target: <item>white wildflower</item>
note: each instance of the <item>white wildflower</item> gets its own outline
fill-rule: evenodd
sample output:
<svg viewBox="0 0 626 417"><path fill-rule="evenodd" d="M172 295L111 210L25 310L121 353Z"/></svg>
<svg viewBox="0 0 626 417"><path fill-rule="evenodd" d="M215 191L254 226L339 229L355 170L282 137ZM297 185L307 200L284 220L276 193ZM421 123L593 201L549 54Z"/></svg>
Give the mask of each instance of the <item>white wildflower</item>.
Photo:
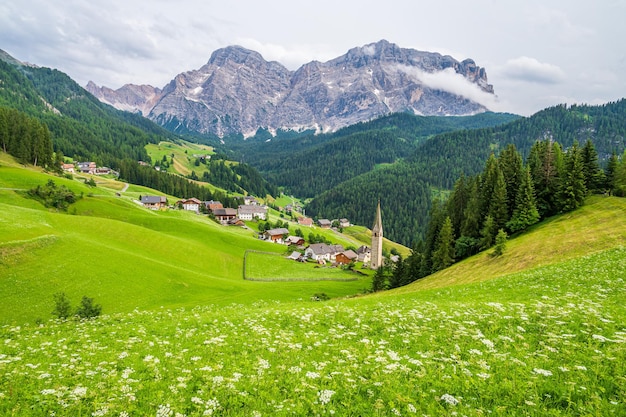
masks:
<svg viewBox="0 0 626 417"><path fill-rule="evenodd" d="M324 405L329 403L331 399L331 398L335 393L335 391L331 390L322 390L318 392L318 398L321 404Z"/></svg>
<svg viewBox="0 0 626 417"><path fill-rule="evenodd" d="M456 406L459 402L459 400L455 398L455 397L451 395L446 393L441 396L440 399L442 401L449 405Z"/></svg>
<svg viewBox="0 0 626 417"><path fill-rule="evenodd" d="M533 371L534 373L545 376L552 376L552 372L548 370L546 370L539 368L534 368Z"/></svg>

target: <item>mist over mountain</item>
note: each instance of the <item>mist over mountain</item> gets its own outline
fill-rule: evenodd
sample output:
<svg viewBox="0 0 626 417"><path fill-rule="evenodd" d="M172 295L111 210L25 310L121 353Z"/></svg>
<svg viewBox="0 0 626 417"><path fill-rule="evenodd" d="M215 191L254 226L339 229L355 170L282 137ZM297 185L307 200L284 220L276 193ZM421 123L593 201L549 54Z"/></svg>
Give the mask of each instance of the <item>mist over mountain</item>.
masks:
<svg viewBox="0 0 626 417"><path fill-rule="evenodd" d="M241 134L247 137L255 134L259 127L269 131L286 130L328 132L390 113L409 112L418 115L470 115L487 111L495 99L493 86L488 83L486 71L469 58L460 62L451 57L435 53L402 48L384 40L351 49L346 54L326 62L311 61L292 72L280 63L266 61L259 53L235 45L214 51L206 65L198 69L181 73L161 89L145 85L126 85L116 90L98 86L91 82L86 86L87 90L102 101L122 110L137 112L175 132L208 134L221 137Z"/></svg>

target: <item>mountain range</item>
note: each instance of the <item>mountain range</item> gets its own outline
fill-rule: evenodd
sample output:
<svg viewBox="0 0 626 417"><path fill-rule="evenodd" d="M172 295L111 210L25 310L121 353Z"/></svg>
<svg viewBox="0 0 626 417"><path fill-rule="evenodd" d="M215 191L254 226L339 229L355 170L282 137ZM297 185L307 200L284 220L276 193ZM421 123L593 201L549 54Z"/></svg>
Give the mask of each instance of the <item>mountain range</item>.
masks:
<svg viewBox="0 0 626 417"><path fill-rule="evenodd" d="M460 62L450 56L402 48L385 40L351 49L346 54L326 62L311 61L292 72L279 62L268 62L257 52L238 46L230 46L213 52L207 64L198 69L181 73L163 88L129 84L115 90L89 82L85 88L100 100L121 110L137 112L176 133L197 133L217 136L221 138L233 135L253 136L260 128L272 132L284 130L327 132L384 115L399 112L408 112L418 115L469 115L488 111L486 106L469 98L479 96L494 97L494 88L488 82L486 71L469 58ZM465 90L471 90L473 95L460 92L459 85Z"/></svg>

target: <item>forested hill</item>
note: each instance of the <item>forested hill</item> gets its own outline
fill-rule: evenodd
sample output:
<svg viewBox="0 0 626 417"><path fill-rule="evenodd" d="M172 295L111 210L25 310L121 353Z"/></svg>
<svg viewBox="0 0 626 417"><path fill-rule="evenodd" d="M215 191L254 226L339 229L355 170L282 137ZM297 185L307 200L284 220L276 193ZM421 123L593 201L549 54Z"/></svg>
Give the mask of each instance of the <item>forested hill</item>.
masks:
<svg viewBox="0 0 626 417"><path fill-rule="evenodd" d="M308 214L315 216L333 218L354 215L349 219L356 224L372 225L376 201L380 197L386 237L409 246L424 238L429 218L423 214L429 212L433 190L450 190L461 174L475 175L481 172L491 152L498 153L513 142L525 160L534 142L550 139L557 141L567 150L577 140L582 147L588 138L592 141L600 157L600 165L605 164L611 154L622 155L626 146L626 99L600 106L558 106L546 109L528 118L522 118L498 127L450 132L437 135L420 143L412 154L404 160L343 183L316 196L308 207ZM416 183L426 184L425 188L415 187ZM389 185L389 178L394 178L393 183ZM377 184L388 184L383 188Z"/></svg>
<svg viewBox="0 0 626 417"><path fill-rule="evenodd" d="M238 143L229 142L228 149L237 159L241 159L259 169L271 183L285 187L287 191L300 197L313 197L359 175L369 172L381 164L393 163L412 154L420 143L439 133L499 125L520 118L516 115L499 113L485 113L473 116L455 117L416 116L406 113L398 113L347 127L334 133L317 135L306 134L295 137L281 134L271 139L262 134Z"/></svg>
<svg viewBox="0 0 626 417"><path fill-rule="evenodd" d="M25 136L18 131L34 131L32 120L37 120L49 134L53 149L56 154L55 165L62 161L62 155L71 156L74 160L93 161L99 166L108 166L120 172L121 178L141 185L146 185L179 197L212 197L209 192L183 178L168 174L155 172L152 168L136 166L138 161L151 162L144 146L150 143L158 143L162 141L178 141L179 137L140 115L120 111L102 103L62 72L52 69L24 65L4 53L0 53L0 106L4 109L0 114L0 135L3 139L11 137L12 146L6 150L24 162L33 163L32 156L21 150L20 142ZM243 166L229 177L232 184L226 184L226 189L241 190L243 186L258 185L255 189L246 189L246 191L258 195L265 195L265 191L273 188L252 169ZM2 123L3 115L9 115L8 109L19 112L24 117L11 117L11 123ZM39 160L52 163L52 155ZM22 120L33 126L27 128Z"/></svg>

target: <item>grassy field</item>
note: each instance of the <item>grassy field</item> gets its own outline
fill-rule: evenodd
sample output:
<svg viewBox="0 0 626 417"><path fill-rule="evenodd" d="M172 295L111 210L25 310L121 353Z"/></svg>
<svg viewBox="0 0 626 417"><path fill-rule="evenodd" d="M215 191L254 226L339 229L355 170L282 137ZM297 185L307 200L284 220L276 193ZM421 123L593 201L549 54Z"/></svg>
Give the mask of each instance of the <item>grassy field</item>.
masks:
<svg viewBox="0 0 626 417"><path fill-rule="evenodd" d="M198 144L182 141L180 143L166 142L161 142L158 144L149 144L145 147L148 154L151 158L153 162L157 161L161 161L164 156L167 158L168 164L173 154L174 166L170 168L185 176L191 174L192 169L197 175L201 177L203 172L208 170L205 164L201 164L197 166L194 165L196 158L192 155L210 155L214 154L213 148L205 145Z"/></svg>
<svg viewBox="0 0 626 417"><path fill-rule="evenodd" d="M254 254L250 272L267 276L300 276L317 268L284 259L285 247L256 240L251 230L221 227L205 217L180 211L152 212L139 207L133 199L145 190L134 186L120 196L106 187L89 188L79 181L54 178L84 196L70 210L71 214L52 212L15 190L47 182L48 176L36 170L25 170L0 155L0 360L0 415L144 416L276 416L299 415L378 416L626 416L626 291L626 199L594 197L578 211L550 219L510 241L503 256L494 259L482 253L401 289L352 298L368 281L251 282L242 280L242 258L247 249L277 254ZM85 294L104 306L104 316L86 321L49 319L53 292L65 291L74 304ZM323 302L310 300L317 293L344 298Z"/></svg>
<svg viewBox="0 0 626 417"><path fill-rule="evenodd" d="M39 326L2 326L0 352L0 415L130 416L135 415L180 416L220 415L225 416L254 416L321 415L362 416L426 415L431 416L617 416L626 415L626 336L625 249L620 248L475 284L463 284L452 287L320 303L310 301L153 310L103 316L92 321L47 322Z"/></svg>
<svg viewBox="0 0 626 417"><path fill-rule="evenodd" d="M102 187L90 188L80 181L50 176L36 170L23 169L5 156L0 161L0 275L0 323L23 323L51 317L54 292L65 292L75 304L84 295L92 297L110 313L181 306L191 307L203 304L253 303L259 300L277 300L284 301L310 298L315 293L323 292L334 297L353 295L368 286L362 283L304 282L258 283L243 280L243 255L248 249L284 253L284 246L259 241L249 229L222 227L206 217L178 210L155 212L140 207L136 201L139 195L155 193L143 187L131 186L118 197L119 190ZM51 177L59 185L65 185L83 197L65 213L52 212L14 189L27 189L47 182ZM328 277L328 270L314 270L320 279Z"/></svg>

